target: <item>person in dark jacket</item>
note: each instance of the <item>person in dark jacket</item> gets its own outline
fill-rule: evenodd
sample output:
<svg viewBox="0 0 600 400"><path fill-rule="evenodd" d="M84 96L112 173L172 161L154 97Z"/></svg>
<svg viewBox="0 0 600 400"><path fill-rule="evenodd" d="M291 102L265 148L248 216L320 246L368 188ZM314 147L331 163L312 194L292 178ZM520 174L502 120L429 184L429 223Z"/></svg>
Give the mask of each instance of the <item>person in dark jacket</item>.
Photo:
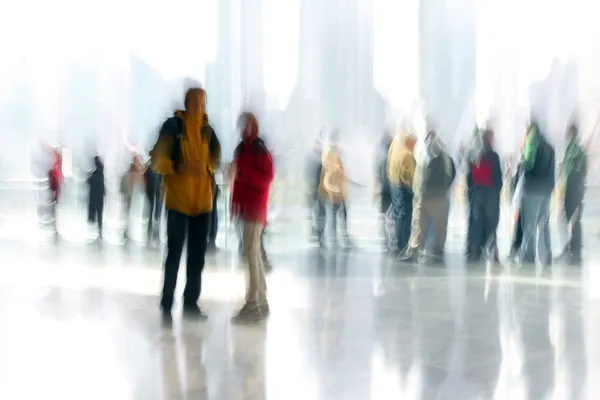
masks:
<svg viewBox="0 0 600 400"><path fill-rule="evenodd" d="M242 129L242 141L235 150L234 155L235 174L232 197L231 214L243 224L243 253L248 266L248 284L246 288L245 304L232 319L232 323L256 323L266 318L269 314L264 265L261 250L261 235L267 221L267 210L270 186L274 177L274 170L272 157L267 147L259 136L259 127L257 119L252 113L246 112L241 115L239 125Z"/></svg>
<svg viewBox="0 0 600 400"><path fill-rule="evenodd" d="M322 164L322 159L323 147L322 138L319 136L314 142L311 153L309 156L308 165L309 197L311 210L312 232L313 237L316 237L321 247L324 247L324 233L326 221L326 211L325 202L319 194L319 189L323 165Z"/></svg>
<svg viewBox="0 0 600 400"><path fill-rule="evenodd" d="M443 260L449 212L449 193L456 175L454 162L447 152L436 132L433 128L429 126L425 141L425 149L426 153L425 160L417 164L417 171L413 185L414 192L413 223L409 243L405 250L399 255L399 260L404 262L425 261L439 262ZM434 241L432 252L424 257L419 257L419 252L423 253L428 226L431 221L433 225Z"/></svg>
<svg viewBox="0 0 600 400"><path fill-rule="evenodd" d="M555 151L545 138L536 122L532 122L525 142L522 163L523 195L520 210L523 229L523 239L519 259L519 263L535 263L536 248L542 265L548 265L552 263L551 242L549 229L550 203L551 195L555 185Z"/></svg>
<svg viewBox="0 0 600 400"><path fill-rule="evenodd" d="M103 214L105 191L104 166L99 156L94 156L94 169L87 180L89 187L88 210L88 223L97 223L98 227L99 238L102 238L103 232Z"/></svg>
<svg viewBox="0 0 600 400"><path fill-rule="evenodd" d="M386 131L383 135L380 143L380 147L378 153L377 178L379 190L379 212L384 215L387 213L392 203L391 185L388 176L388 153L394 137L393 135Z"/></svg>
<svg viewBox="0 0 600 400"><path fill-rule="evenodd" d="M582 237L581 216L585 192L587 173L587 157L585 151L580 142L579 137L579 130L577 124L571 124L567 132L567 139L568 143L561 166L560 177L561 186L564 190L563 203L564 215L567 222L567 228L570 228L570 233L568 241L562 253L556 261L571 264L577 264L581 263Z"/></svg>
<svg viewBox="0 0 600 400"><path fill-rule="evenodd" d="M499 262L496 238L496 232L499 221L500 211L500 194L503 183L503 179L499 155L493 149L494 132L490 128L478 133L478 149L469 155L466 181L469 194L470 227L471 233L468 245L468 261L478 261L482 255L482 251L486 254L491 254L495 262Z"/></svg>
<svg viewBox="0 0 600 400"><path fill-rule="evenodd" d="M147 231L147 238L148 244L158 243L160 239L160 227L161 215L163 206L162 197L161 182L162 180L160 175L153 171L149 164L147 166L144 173L145 190L149 208L149 213Z"/></svg>

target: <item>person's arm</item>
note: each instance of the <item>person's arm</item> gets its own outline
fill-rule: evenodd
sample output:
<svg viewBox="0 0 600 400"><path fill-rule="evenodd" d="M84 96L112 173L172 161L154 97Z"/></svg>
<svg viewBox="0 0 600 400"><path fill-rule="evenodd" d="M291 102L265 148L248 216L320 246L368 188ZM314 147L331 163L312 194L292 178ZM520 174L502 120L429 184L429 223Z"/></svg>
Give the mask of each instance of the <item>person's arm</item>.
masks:
<svg viewBox="0 0 600 400"><path fill-rule="evenodd" d="M501 191L503 184L503 175L501 167L500 159L498 154L494 152L492 158L492 179L494 186L496 190Z"/></svg>
<svg viewBox="0 0 600 400"><path fill-rule="evenodd" d="M216 134L212 127L208 126L211 132L210 140L209 145L209 170L213 175L220 163L221 153L221 148L220 143Z"/></svg>
<svg viewBox="0 0 600 400"><path fill-rule="evenodd" d="M255 144L256 147L252 149L253 153L253 160L252 165L245 169L238 168L236 176L236 179L251 187L262 188L268 187L274 178L274 174L273 161L270 153L263 144Z"/></svg>
<svg viewBox="0 0 600 400"><path fill-rule="evenodd" d="M152 150L150 152L150 158L151 168L160 175L172 175L176 172L174 167L172 158L173 144L173 139L175 135L174 129L176 129L174 119L170 118L162 125L158 139Z"/></svg>

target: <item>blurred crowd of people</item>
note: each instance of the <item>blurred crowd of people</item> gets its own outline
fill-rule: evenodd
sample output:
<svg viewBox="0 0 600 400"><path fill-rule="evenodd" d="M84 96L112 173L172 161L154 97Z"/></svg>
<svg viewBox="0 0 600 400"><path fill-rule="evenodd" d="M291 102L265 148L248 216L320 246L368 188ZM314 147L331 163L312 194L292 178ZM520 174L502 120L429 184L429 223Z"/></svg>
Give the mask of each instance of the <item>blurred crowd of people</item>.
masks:
<svg viewBox="0 0 600 400"><path fill-rule="evenodd" d="M452 190L458 175L463 179L469 211L466 254L467 262L491 261L495 266L501 267L496 232L499 224L502 195L514 205L514 225L509 260L522 264L538 262L547 266L553 262L549 226L551 196L556 189L559 194L570 238L557 261L573 264L581 262L582 237L581 218L587 172L586 151L579 138L579 128L574 121L567 130L567 146L556 173L555 151L533 118L526 130L518 159L504 168L494 145L494 126L477 127L454 161L433 122L427 120L425 132L418 136L410 123L403 121L393 136L385 133L381 142L377 167L379 210L383 217L387 249L403 263L441 263L444 259ZM161 307L165 319L171 316L179 267L184 247L187 243L186 284L183 296L183 312L203 319L207 318L198 305L206 252L215 250L218 225L217 198L220 190L215 177L218 168L225 171L230 189L230 217L235 221L239 237L239 250L247 265L248 281L244 305L232 319L236 323L258 322L269 315L265 274L270 269L263 243L270 189L274 176L273 158L261 135L259 121L252 112L242 112L237 123L240 139L231 164L221 166L221 145L205 111L206 91L198 86L187 90L184 110L178 110L162 124L158 138L146 161L138 154L133 154L129 166L120 179L120 193L126 221L124 238L130 237L129 219L135 188L142 187L145 193L148 216L147 242L153 245L160 243L161 221L166 220L166 251ZM350 250L356 247L348 232L348 189L338 130L319 134L312 148L308 176L313 236L322 250ZM88 178L88 222L98 227L98 238L102 238L106 190L103 161L96 155ZM48 179L54 221L63 178L61 152L52 148Z"/></svg>
<svg viewBox="0 0 600 400"><path fill-rule="evenodd" d="M514 211L514 222L509 261L523 265L538 262L546 266L554 261L571 264L581 264L582 238L581 217L587 177L587 158L585 149L580 140L577 122L572 122L566 132L566 149L557 167L555 151L537 122L533 118L526 130L522 146L518 151L519 157L503 171L502 164L494 146L494 130L491 123L484 127L476 128L458 156L459 173L463 177L469 211L466 250L466 260L472 264L486 259L501 267L496 234L500 218L501 198L503 190ZM385 214L385 228L388 248L403 262L435 263L443 261L450 204L451 189L457 174L455 163L435 129L430 122L423 140L419 140L407 124L402 124L394 136L385 135L381 146L388 149L381 155L377 173L379 182L380 212ZM549 225L551 198L554 192L560 202L564 223L563 229L568 236L567 242L559 257L553 260Z"/></svg>

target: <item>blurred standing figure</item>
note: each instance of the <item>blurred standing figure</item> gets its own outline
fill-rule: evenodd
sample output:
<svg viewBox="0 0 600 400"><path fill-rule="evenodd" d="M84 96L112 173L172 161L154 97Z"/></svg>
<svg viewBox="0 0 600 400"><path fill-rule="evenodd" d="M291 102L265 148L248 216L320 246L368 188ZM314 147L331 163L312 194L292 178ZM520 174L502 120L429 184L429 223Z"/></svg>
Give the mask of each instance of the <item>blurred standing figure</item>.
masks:
<svg viewBox="0 0 600 400"><path fill-rule="evenodd" d="M234 157L235 174L233 187L231 210L233 218L238 218L243 225L243 254L248 266L248 281L245 298L245 304L231 320L235 323L253 323L265 319L269 313L269 307L266 294L266 283L263 257L261 251L261 235L267 221L267 208L269 196L269 189L274 177L274 170L272 157L264 142L259 136L259 126L256 118L252 113L246 112L239 117L238 124L242 129L242 140L235 150Z"/></svg>
<svg viewBox="0 0 600 400"><path fill-rule="evenodd" d="M521 200L520 213L523 230L523 237L519 259L519 263L535 263L536 249L542 265L550 265L552 261L551 242L549 227L550 207L550 198L555 185L555 151L545 138L536 122L532 122L525 142L522 160L523 176L523 195Z"/></svg>
<svg viewBox="0 0 600 400"><path fill-rule="evenodd" d="M492 255L494 261L498 264L499 260L496 237L496 232L500 216L500 194L503 183L503 178L499 155L493 149L494 132L490 129L478 132L468 157L467 184L469 195L469 218L471 234L469 238L467 261L478 261L483 253Z"/></svg>
<svg viewBox="0 0 600 400"><path fill-rule="evenodd" d="M160 241L160 227L162 210L163 206L161 184L162 181L161 176L152 170L151 165L147 165L144 173L145 191L149 207L149 211L147 231L147 242L149 245L156 244Z"/></svg>
<svg viewBox="0 0 600 400"><path fill-rule="evenodd" d="M380 214L385 215L392 204L392 198L390 181L388 175L388 166L389 150L394 138L386 130L381 139L377 157L378 159L376 178L377 184L377 195L379 202L379 210Z"/></svg>
<svg viewBox="0 0 600 400"><path fill-rule="evenodd" d="M570 235L567 243L562 253L556 261L572 264L577 264L581 263L582 238L581 217L584 195L585 195L587 172L587 157L585 151L580 142L579 135L579 130L577 124L571 124L567 132L567 145L561 165L560 178L560 183L561 187L564 192L563 203L563 207L567 225L567 229L570 228Z"/></svg>
<svg viewBox="0 0 600 400"><path fill-rule="evenodd" d="M143 182L144 166L137 155L135 155L128 169L123 176L121 180L120 190L123 198L126 225L124 233L126 240L129 236L130 214L133 197L136 186Z"/></svg>
<svg viewBox="0 0 600 400"><path fill-rule="evenodd" d="M87 180L89 187L88 210L88 223L97 223L98 227L99 238L101 239L103 234L103 214L105 191L104 166L99 156L94 156L94 169Z"/></svg>
<svg viewBox="0 0 600 400"><path fill-rule="evenodd" d="M165 262L161 307L164 318L170 319L181 256L187 235L187 261L186 270L187 280L183 297L183 309L186 314L203 319L207 318L198 305L201 289L201 277L204 266L210 215L213 203L212 178L221 154L220 144L214 131L208 123L208 117L205 113L206 92L200 88L191 88L185 94L185 111L176 111L174 116L166 120L161 128L158 140L151 152L151 165L154 171L163 176L163 186L167 211L167 254Z"/></svg>
<svg viewBox="0 0 600 400"><path fill-rule="evenodd" d="M411 228L413 209L413 198L414 196L412 187L416 166L413 150L416 142L416 138L408 133L403 128L398 131L389 148L388 154L387 173L391 187L391 192L393 208L393 214L395 221L395 229L396 249L400 251L404 250L408 244L411 233Z"/></svg>
<svg viewBox="0 0 600 400"><path fill-rule="evenodd" d="M438 262L443 261L447 231L449 211L449 192L456 175L455 165L452 159L448 154L436 131L429 125L425 140L425 158L422 165L417 165L417 175L413 184L414 196L411 234L408 245L400 255L399 260L405 262L412 262L417 261L424 262L429 261ZM424 255L425 239L430 221L433 225L435 242L431 254ZM424 257L419 258L419 251Z"/></svg>
<svg viewBox="0 0 600 400"><path fill-rule="evenodd" d="M322 162L322 168L319 189L319 193L321 198L331 205L332 217L332 242L334 246L338 244L338 227L340 221L342 225L342 240L343 238L342 246L349 249L354 247L348 235L347 222L347 210L346 203L347 193L345 172L341 157L336 134L330 140L330 144L323 147ZM323 237L323 233L326 224L323 224L319 233L319 237Z"/></svg>
<svg viewBox="0 0 600 400"><path fill-rule="evenodd" d="M312 235L316 237L321 247L324 247L324 239L323 235L324 231L326 215L325 205L323 200L319 193L322 170L322 166L323 144L320 136L314 141L308 161L308 170L309 200L309 205L311 208Z"/></svg>
<svg viewBox="0 0 600 400"><path fill-rule="evenodd" d="M48 173L49 187L51 194L51 214L55 232L57 232L57 209L60 196L61 188L64 178L62 170L62 158L58 149L50 147L51 163Z"/></svg>

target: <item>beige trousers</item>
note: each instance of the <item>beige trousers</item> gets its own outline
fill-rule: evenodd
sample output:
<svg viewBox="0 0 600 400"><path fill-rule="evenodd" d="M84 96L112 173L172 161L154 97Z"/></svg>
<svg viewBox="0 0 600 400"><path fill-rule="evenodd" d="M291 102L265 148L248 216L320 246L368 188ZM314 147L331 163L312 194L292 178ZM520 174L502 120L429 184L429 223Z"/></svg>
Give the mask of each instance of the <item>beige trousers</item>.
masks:
<svg viewBox="0 0 600 400"><path fill-rule="evenodd" d="M434 235L434 246L432 250L436 254L443 254L447 235L448 213L449 209L448 200L444 198L423 199L415 197L413 203L413 212L411 232L411 236L409 242L409 248L416 250L423 250L425 245L425 235L427 234L429 222L433 223Z"/></svg>
<svg viewBox="0 0 600 400"><path fill-rule="evenodd" d="M264 267L261 250L261 235L263 228L263 224L252 222L243 222L243 255L248 267L246 294L245 298L246 304L255 304L262 305L267 302L266 295L266 283Z"/></svg>

